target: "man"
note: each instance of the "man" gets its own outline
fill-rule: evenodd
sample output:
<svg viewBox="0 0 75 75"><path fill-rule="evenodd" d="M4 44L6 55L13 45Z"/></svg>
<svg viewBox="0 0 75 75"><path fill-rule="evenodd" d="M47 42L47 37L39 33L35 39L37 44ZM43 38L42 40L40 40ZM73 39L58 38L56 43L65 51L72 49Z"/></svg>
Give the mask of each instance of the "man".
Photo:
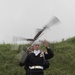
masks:
<svg viewBox="0 0 75 75"><path fill-rule="evenodd" d="M29 54L25 60L24 63L21 63L20 61L20 66L22 66L27 65L28 67L28 71L27 75L44 75L44 71L43 73L44 68L43 55L40 50L40 43L41 42L37 41L33 43L34 51ZM44 44L45 48L46 46L47 52L44 52L44 55L46 60L52 58L54 55L52 51L49 47L49 44L45 39Z"/></svg>

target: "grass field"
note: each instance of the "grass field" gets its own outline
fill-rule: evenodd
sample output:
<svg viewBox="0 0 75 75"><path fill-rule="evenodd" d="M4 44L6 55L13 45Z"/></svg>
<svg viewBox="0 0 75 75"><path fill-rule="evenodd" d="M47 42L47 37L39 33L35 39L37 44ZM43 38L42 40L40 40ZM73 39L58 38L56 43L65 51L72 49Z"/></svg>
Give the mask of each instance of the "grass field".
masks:
<svg viewBox="0 0 75 75"><path fill-rule="evenodd" d="M53 43L50 45L54 53L54 57L50 60L49 61L51 65L50 65L49 69L45 70L45 75L75 75L75 37L68 39L66 41L56 42L58 43ZM16 45L6 44L0 44L0 75L25 75L25 71L23 67L21 67L18 65L19 61L20 53L22 50L22 45L18 46L16 47L18 48L14 48L15 46Z"/></svg>

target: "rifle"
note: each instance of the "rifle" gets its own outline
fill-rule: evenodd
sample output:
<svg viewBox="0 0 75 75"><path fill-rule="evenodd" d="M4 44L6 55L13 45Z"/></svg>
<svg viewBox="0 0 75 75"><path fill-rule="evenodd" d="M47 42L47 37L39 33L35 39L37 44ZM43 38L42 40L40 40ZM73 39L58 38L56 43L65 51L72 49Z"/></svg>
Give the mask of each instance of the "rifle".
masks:
<svg viewBox="0 0 75 75"><path fill-rule="evenodd" d="M54 25L60 22L60 20L56 17L54 16L42 29L41 28L39 32L38 30L38 32L34 37L33 39L29 38L17 37L16 36L16 40L24 40L32 42L31 43L31 44L38 39L38 38L45 30Z"/></svg>

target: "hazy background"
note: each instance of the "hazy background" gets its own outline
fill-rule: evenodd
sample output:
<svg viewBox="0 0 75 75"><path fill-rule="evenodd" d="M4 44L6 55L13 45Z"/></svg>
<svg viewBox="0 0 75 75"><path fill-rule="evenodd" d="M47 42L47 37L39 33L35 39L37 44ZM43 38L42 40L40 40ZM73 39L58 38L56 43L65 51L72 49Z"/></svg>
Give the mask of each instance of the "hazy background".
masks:
<svg viewBox="0 0 75 75"><path fill-rule="evenodd" d="M39 38L40 39L47 39L47 40L52 42L55 41L61 41L64 37L64 39L75 36L75 0L0 0L0 43L4 43L3 42L7 43L11 43L13 42L12 40L14 36L18 36L28 38L33 38L35 36L36 30L37 28L41 28L48 23L52 16L55 16L59 18L61 22L61 23L55 26L53 26L45 32L46 33Z"/></svg>

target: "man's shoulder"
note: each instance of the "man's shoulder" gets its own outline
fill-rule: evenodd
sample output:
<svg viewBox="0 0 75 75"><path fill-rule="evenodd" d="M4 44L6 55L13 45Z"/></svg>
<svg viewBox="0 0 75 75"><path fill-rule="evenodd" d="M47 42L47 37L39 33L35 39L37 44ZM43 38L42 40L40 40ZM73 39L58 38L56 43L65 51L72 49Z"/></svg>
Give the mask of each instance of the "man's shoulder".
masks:
<svg viewBox="0 0 75 75"><path fill-rule="evenodd" d="M32 52L27 55L30 56L34 55L34 53Z"/></svg>

